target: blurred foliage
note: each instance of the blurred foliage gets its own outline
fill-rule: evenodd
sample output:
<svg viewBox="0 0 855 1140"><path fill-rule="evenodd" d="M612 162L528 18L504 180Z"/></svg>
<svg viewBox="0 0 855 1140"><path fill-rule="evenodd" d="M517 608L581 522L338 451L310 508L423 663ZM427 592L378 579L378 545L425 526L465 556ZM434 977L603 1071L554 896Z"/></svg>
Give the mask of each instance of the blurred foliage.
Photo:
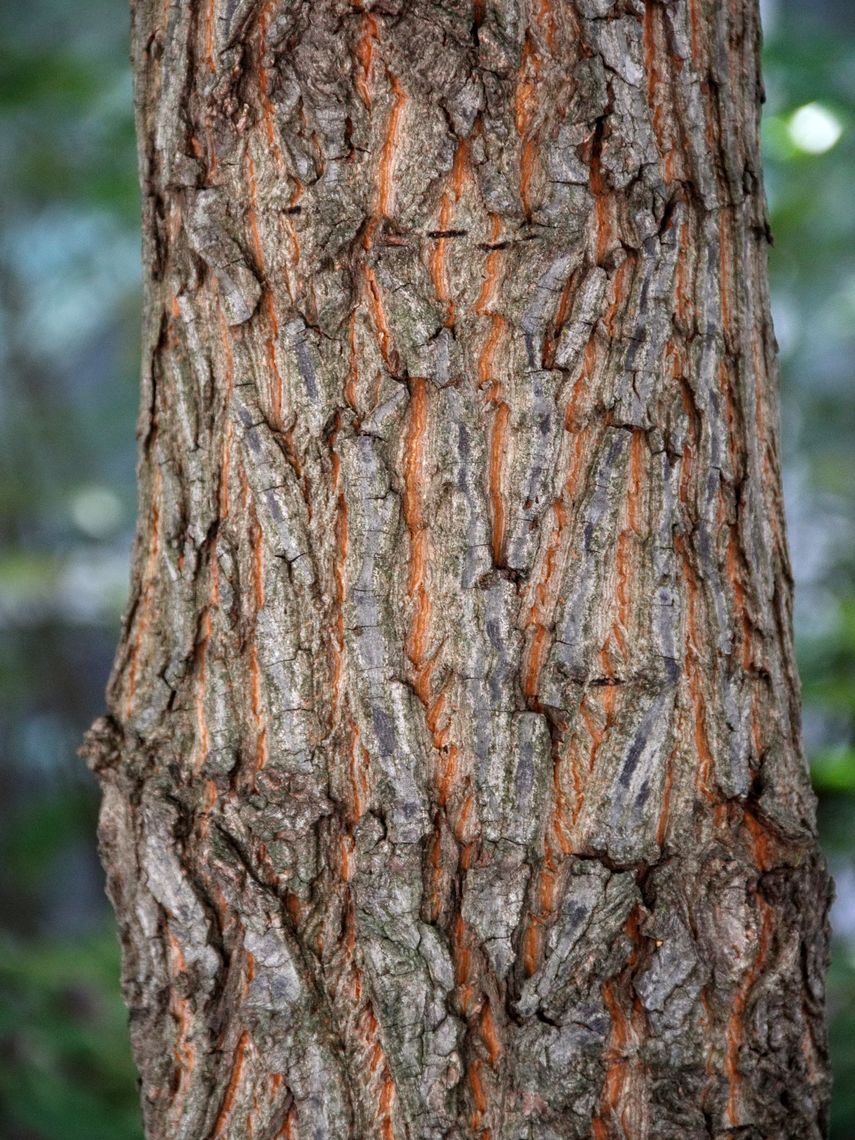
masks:
<svg viewBox="0 0 855 1140"><path fill-rule="evenodd" d="M4 1136L50 1140L129 1140L142 1136L124 1009L116 999L118 950L113 927L77 940L72 950L65 942L47 941L23 943L6 939L0 941L0 1130Z"/></svg>
<svg viewBox="0 0 855 1140"><path fill-rule="evenodd" d="M134 447L139 311L138 208L125 5L114 0L32 0L26 7L0 6L0 479L0 914L0 1134L13 1140L130 1140L141 1135L124 1011L118 995L119 953L94 849L97 791L74 753L84 728L100 711L125 592L134 507ZM855 9L848 0L765 0L767 105L763 127L767 188L776 243L770 258L774 314L781 351L785 485L797 596L796 631L805 702L805 738L819 796L822 839L837 881L829 1012L836 1079L832 1135L840 1140L855 1136L855 856L851 823L855 800L855 385L855 214L851 207L855 154Z"/></svg>
<svg viewBox="0 0 855 1140"><path fill-rule="evenodd" d="M118 992L119 950L94 849L98 795L76 752L85 725L100 711L128 578L127 563L134 508L133 427L136 409L139 308L138 199L125 6L112 0L84 0L74 5L35 0L24 9L0 6L0 375L0 915L0 1135L9 1140L131 1140L143 1136L125 1014Z"/></svg>

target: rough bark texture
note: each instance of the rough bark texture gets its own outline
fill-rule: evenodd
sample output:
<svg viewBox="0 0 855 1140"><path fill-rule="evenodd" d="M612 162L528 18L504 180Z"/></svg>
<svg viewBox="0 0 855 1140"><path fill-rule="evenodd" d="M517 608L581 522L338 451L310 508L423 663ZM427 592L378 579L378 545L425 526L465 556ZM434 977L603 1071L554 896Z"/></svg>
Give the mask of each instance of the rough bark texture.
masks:
<svg viewBox="0 0 855 1140"><path fill-rule="evenodd" d="M375 0L135 0L133 35L144 210L145 307L139 527L132 596L105 717L91 732L87 751L104 784L101 842L125 951L124 978L149 1138L575 1139L821 1136L828 1085L822 1014L827 876L816 849L813 800L802 756L778 465L774 350L766 288L767 229L757 149L759 24L754 0Z"/></svg>

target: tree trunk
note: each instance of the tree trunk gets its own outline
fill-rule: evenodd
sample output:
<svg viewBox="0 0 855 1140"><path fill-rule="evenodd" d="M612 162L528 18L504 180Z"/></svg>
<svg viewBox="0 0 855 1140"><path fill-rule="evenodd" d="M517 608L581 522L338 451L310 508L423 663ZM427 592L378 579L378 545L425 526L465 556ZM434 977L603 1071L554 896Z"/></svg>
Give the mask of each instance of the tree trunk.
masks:
<svg viewBox="0 0 855 1140"><path fill-rule="evenodd" d="M776 377L765 268L768 234L758 157L759 24L754 0L365 0L136 0L133 25L146 277L138 540L132 594L104 718L91 731L86 750L104 785L101 844L124 947L124 982L149 1138L360 1139L821 1137L829 1082L822 1015L828 881L816 844L813 801L801 748L778 460Z"/></svg>

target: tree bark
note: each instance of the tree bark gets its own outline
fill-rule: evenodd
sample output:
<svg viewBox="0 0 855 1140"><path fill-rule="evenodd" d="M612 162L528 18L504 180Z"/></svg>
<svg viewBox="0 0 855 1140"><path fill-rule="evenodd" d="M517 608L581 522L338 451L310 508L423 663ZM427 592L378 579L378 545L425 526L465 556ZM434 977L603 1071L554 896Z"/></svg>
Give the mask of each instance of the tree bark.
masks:
<svg viewBox="0 0 855 1140"><path fill-rule="evenodd" d="M313 0L135 0L133 26L146 282L140 440L140 519L131 602L103 717L85 747L104 787L101 845L124 948L124 982L150 1140L521 1138L821 1137L829 1089L822 1013L829 881L816 844L813 799L802 755L778 460L775 360L766 284L767 228L758 151L759 23L754 0Z"/></svg>

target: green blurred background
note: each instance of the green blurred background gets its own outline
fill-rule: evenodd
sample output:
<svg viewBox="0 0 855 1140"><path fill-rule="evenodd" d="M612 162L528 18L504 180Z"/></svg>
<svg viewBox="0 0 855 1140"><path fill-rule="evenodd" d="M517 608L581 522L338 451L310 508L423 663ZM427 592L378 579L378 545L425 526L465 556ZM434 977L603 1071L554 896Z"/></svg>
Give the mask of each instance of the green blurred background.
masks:
<svg viewBox="0 0 855 1140"><path fill-rule="evenodd" d="M126 589L133 518L139 304L138 207L125 4L120 0L29 0L25 12L8 2L0 8L0 1134L6 1140L133 1140L142 1136L118 979L118 948L95 851L96 787L76 755L82 731L100 711ZM855 11L851 0L779 0L765 4L767 102L764 131L767 184L776 243L770 255L775 319L781 355L785 482L797 594L796 631L804 691L804 732L819 797L822 839L837 881L829 1014L836 1077L832 1136L838 1140L855 1138L855 493Z"/></svg>

